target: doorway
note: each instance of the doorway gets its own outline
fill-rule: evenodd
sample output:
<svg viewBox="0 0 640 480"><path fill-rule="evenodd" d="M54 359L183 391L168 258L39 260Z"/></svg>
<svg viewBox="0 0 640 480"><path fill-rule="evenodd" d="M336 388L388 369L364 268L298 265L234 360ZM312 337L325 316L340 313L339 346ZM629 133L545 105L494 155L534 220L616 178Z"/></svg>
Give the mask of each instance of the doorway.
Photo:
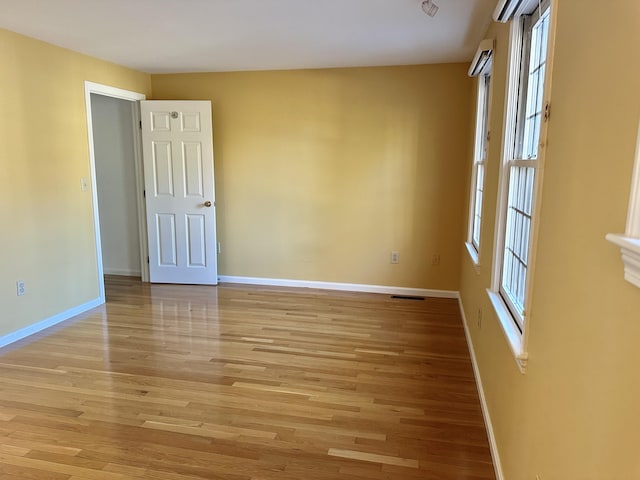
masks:
<svg viewBox="0 0 640 480"><path fill-rule="evenodd" d="M139 125L140 118L138 101L145 99L145 95L85 81L85 95L90 156L92 199L93 203L99 295L101 303L105 302L104 274L140 276L143 281L148 281L146 226L144 211L143 185Z"/></svg>
<svg viewBox="0 0 640 480"><path fill-rule="evenodd" d="M135 143L133 119L134 102L91 93L91 104L97 191L104 275L141 276L141 268L137 211L134 207L137 202L135 164Z"/></svg>

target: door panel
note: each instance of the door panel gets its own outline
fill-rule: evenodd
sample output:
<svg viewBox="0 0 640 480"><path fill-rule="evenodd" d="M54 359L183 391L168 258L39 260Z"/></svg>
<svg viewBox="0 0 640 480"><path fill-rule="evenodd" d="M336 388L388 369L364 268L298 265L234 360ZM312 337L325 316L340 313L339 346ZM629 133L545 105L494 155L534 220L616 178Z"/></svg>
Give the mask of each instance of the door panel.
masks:
<svg viewBox="0 0 640 480"><path fill-rule="evenodd" d="M171 114L167 111L162 112L151 112L151 132L171 132Z"/></svg>
<svg viewBox="0 0 640 480"><path fill-rule="evenodd" d="M205 219L203 215L187 215L187 225L188 233L187 238L189 239L188 248L188 265L192 267L204 267L206 264L206 253L204 248L205 242Z"/></svg>
<svg viewBox="0 0 640 480"><path fill-rule="evenodd" d="M202 160L201 147L199 143L184 143L183 148L183 157L185 176L185 195L187 196L203 198L204 192L203 185L204 185Z"/></svg>
<svg viewBox="0 0 640 480"><path fill-rule="evenodd" d="M200 116L195 114L189 113L185 113L181 118L181 126L183 132L201 132L200 121Z"/></svg>
<svg viewBox="0 0 640 480"><path fill-rule="evenodd" d="M174 196L173 173L173 164L171 154L171 144L168 142L152 142L153 148L153 172L155 188L154 192L156 196L160 196L165 195L170 196Z"/></svg>
<svg viewBox="0 0 640 480"><path fill-rule="evenodd" d="M210 102L188 101L142 101L141 108L143 149L148 229L150 282L158 283L217 284L217 268L213 155Z"/></svg>
<svg viewBox="0 0 640 480"><path fill-rule="evenodd" d="M176 238L175 215L169 214L157 214L156 217L157 232L158 242L157 240L159 265L164 266L176 266L177 264Z"/></svg>

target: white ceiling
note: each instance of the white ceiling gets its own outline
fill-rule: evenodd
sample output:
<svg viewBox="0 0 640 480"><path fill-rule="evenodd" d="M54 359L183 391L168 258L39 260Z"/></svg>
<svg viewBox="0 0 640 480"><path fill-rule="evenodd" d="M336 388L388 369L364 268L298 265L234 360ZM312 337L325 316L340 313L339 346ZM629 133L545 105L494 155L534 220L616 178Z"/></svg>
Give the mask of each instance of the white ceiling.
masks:
<svg viewBox="0 0 640 480"><path fill-rule="evenodd" d="M496 0L433 0L441 8L433 19L422 12L419 0L0 0L0 27L76 51L150 73L253 70L464 62L470 60L488 25Z"/></svg>

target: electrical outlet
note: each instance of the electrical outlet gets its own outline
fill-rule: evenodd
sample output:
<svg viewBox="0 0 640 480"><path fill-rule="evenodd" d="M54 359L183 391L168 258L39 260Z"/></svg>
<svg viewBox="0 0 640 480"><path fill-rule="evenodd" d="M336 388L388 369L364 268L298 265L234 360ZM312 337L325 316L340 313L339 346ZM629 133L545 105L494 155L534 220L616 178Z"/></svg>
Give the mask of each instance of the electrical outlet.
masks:
<svg viewBox="0 0 640 480"><path fill-rule="evenodd" d="M434 254L432 258L432 265L435 266L439 266L440 264L440 254Z"/></svg>
<svg viewBox="0 0 640 480"><path fill-rule="evenodd" d="M16 282L16 286L17 296L20 296L25 295L26 291L25 283L23 280L19 280L17 281Z"/></svg>
<svg viewBox="0 0 640 480"><path fill-rule="evenodd" d="M399 262L399 252L397 251L392 251L391 254L391 264L398 264Z"/></svg>
<svg viewBox="0 0 640 480"><path fill-rule="evenodd" d="M81 191L86 192L88 189L88 180L86 177L82 177L81 180L80 185L81 183Z"/></svg>
<svg viewBox="0 0 640 480"><path fill-rule="evenodd" d="M220 254L221 254L221 242L217 242L217 253Z"/></svg>
<svg viewBox="0 0 640 480"><path fill-rule="evenodd" d="M477 315L477 325L480 330L482 327L482 309L480 308L478 308Z"/></svg>

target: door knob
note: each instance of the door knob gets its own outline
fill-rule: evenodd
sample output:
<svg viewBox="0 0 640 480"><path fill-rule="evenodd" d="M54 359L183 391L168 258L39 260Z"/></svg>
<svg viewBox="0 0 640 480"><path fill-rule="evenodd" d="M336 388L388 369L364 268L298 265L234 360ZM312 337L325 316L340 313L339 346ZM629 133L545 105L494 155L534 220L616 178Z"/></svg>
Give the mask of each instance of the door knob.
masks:
<svg viewBox="0 0 640 480"><path fill-rule="evenodd" d="M212 202L210 201L205 201L203 205L206 207L210 207L212 206Z"/></svg>

